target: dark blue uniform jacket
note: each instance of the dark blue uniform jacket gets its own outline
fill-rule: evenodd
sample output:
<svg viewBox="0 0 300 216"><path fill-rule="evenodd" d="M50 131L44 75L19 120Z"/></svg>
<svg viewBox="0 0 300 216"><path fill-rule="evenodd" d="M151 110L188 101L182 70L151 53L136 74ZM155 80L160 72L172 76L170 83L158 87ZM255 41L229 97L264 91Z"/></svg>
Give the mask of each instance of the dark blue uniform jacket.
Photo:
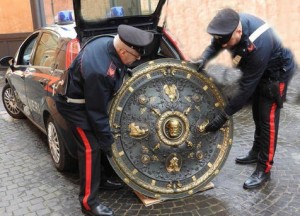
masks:
<svg viewBox="0 0 300 216"><path fill-rule="evenodd" d="M242 76L240 82L240 86L239 93L233 98L229 102L224 111L229 115L232 115L243 107L251 96L262 79L267 79L272 78L277 80L286 82L290 79L296 67L291 51L283 47L279 39L271 28L266 31L254 41L255 48L251 52L247 50L250 45L249 36L259 27L264 24L264 21L256 17L249 14L245 14L241 13L240 18L243 30L241 41L236 46L229 50L232 56L240 55L242 58L238 66L238 67L242 72ZM223 48L213 38L211 45L207 47L202 56L204 58L208 60L217 55ZM280 74L274 73L274 71L280 71Z"/></svg>
<svg viewBox="0 0 300 216"><path fill-rule="evenodd" d="M108 105L113 96L118 90L122 84L126 69L118 56L113 44L113 38L109 37L100 37L89 42L80 52L72 64L69 69L68 76L69 84L66 96L73 99L85 99L85 104L68 103L64 100L60 100L57 103L57 107L60 113L71 123L83 129L93 131L98 139L100 145L106 145L114 143L110 128L109 122Z"/></svg>

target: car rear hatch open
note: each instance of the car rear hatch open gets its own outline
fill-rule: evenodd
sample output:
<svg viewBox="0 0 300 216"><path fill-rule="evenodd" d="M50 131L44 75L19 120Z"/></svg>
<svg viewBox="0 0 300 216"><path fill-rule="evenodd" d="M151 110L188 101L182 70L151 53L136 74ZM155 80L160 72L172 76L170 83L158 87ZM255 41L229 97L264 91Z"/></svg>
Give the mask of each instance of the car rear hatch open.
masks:
<svg viewBox="0 0 300 216"><path fill-rule="evenodd" d="M84 41L88 38L93 36L107 34L115 34L117 31L117 27L121 24L125 24L137 27L141 29L148 30L155 30L157 26L161 12L163 6L166 0L73 0L74 11L76 24L76 30L80 41Z"/></svg>

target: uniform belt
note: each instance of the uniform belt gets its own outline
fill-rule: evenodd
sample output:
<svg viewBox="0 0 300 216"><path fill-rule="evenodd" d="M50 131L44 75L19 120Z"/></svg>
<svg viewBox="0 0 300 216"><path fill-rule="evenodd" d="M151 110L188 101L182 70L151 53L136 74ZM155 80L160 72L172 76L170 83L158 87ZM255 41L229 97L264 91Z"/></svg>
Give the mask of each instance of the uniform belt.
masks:
<svg viewBox="0 0 300 216"><path fill-rule="evenodd" d="M68 103L83 104L85 103L85 99L75 99L67 97L64 98L66 98L66 102Z"/></svg>

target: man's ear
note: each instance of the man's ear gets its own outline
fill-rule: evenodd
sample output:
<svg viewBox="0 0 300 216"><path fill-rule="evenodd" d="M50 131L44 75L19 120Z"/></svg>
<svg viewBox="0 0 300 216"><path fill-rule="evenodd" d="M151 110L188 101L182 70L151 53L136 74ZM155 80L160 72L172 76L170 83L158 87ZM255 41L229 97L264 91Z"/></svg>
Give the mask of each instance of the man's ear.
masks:
<svg viewBox="0 0 300 216"><path fill-rule="evenodd" d="M242 26L240 22L237 29L237 30L239 34L242 34Z"/></svg>
<svg viewBox="0 0 300 216"><path fill-rule="evenodd" d="M121 48L119 51L120 55L125 55L127 51L125 49Z"/></svg>
<svg viewBox="0 0 300 216"><path fill-rule="evenodd" d="M240 27L238 30L237 28L237 33L240 35L242 35L242 29Z"/></svg>

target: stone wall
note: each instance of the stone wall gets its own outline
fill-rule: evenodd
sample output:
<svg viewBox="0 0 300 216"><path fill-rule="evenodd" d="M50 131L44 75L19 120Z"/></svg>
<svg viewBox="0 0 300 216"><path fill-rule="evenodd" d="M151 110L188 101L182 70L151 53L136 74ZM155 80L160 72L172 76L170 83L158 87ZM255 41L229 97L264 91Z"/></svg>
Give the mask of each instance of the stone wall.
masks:
<svg viewBox="0 0 300 216"><path fill-rule="evenodd" d="M18 0L1 0L0 3L0 34L9 34L18 33L29 32L33 31L32 17L31 12L30 1Z"/></svg>
<svg viewBox="0 0 300 216"><path fill-rule="evenodd" d="M169 0L169 4L164 11L167 15L167 28L171 34L179 43L179 45L185 54L192 59L196 59L202 52L206 46L210 41L210 37L206 32L207 25L219 9L226 7L230 7L240 12L250 13L263 19L273 26L281 39L284 45L292 49L298 62L300 62L300 1L290 0L249 0L245 1L235 0L182 0ZM220 55L215 61L228 64L230 57L226 52Z"/></svg>

